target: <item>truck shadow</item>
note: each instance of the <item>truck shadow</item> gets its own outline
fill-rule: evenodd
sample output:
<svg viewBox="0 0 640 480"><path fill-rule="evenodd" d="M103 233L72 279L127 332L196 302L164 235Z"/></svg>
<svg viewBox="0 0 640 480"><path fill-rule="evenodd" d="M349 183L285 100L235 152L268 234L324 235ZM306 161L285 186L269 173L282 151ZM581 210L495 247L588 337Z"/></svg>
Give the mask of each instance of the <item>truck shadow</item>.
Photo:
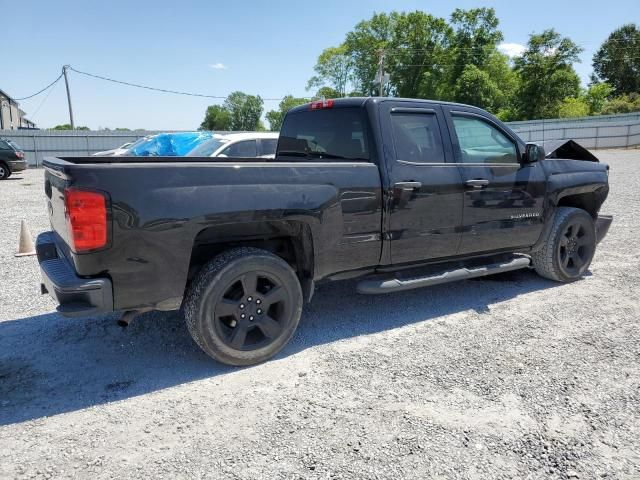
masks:
<svg viewBox="0 0 640 480"><path fill-rule="evenodd" d="M150 312L139 317L125 330L116 325L116 315L85 319L65 319L54 313L0 322L0 425L7 425L77 410L144 394L205 378L234 373L236 369L218 364L203 354L191 339L179 313ZM292 341L276 358L284 358L311 347L347 338L398 328L408 324L432 320L452 313L470 311L487 313L492 305L530 292L558 286L525 270L485 278L382 296L365 296L356 294L354 281L327 284L318 290L311 305L307 305L298 331Z"/></svg>

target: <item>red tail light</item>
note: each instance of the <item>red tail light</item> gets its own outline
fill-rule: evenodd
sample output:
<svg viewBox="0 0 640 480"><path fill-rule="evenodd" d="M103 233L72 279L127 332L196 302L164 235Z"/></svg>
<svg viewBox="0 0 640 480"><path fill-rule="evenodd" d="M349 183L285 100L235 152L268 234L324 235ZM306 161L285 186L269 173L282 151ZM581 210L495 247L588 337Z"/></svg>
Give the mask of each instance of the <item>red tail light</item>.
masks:
<svg viewBox="0 0 640 480"><path fill-rule="evenodd" d="M15 154L18 159L24 159L24 153L20 151L16 151Z"/></svg>
<svg viewBox="0 0 640 480"><path fill-rule="evenodd" d="M70 234L71 249L78 253L94 250L104 247L107 243L107 209L105 196L98 192L68 188L65 192L66 219Z"/></svg>
<svg viewBox="0 0 640 480"><path fill-rule="evenodd" d="M323 100L311 102L310 107L311 110L325 109L329 108L333 108L334 104L334 100L333 99L329 99L327 100Z"/></svg>

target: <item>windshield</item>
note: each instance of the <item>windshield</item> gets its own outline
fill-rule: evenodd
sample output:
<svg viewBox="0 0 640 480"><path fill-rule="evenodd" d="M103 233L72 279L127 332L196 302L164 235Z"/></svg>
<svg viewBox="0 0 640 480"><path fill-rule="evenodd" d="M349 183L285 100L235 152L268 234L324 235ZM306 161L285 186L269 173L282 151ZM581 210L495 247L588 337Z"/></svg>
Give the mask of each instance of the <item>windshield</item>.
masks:
<svg viewBox="0 0 640 480"><path fill-rule="evenodd" d="M126 146L126 148L124 144L121 148L125 148L128 150L130 150L153 138L153 136L146 136L141 138L140 138L134 142Z"/></svg>
<svg viewBox="0 0 640 480"><path fill-rule="evenodd" d="M224 144L228 143L228 140L217 138L213 138L204 142L189 152L186 156L193 157L209 157Z"/></svg>
<svg viewBox="0 0 640 480"><path fill-rule="evenodd" d="M369 160L368 128L363 109L359 108L338 108L301 111L288 114L282 128L278 145L277 156L292 156L319 159Z"/></svg>

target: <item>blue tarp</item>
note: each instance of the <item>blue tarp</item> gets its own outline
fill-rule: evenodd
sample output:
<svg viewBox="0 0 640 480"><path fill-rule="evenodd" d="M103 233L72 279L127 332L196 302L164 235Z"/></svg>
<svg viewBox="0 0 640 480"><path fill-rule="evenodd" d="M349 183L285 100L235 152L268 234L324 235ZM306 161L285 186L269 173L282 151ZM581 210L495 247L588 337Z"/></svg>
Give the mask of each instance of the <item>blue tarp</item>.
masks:
<svg viewBox="0 0 640 480"><path fill-rule="evenodd" d="M135 146L127 153L132 156L184 156L200 144L213 136L212 132L182 132L178 133L163 133L155 135Z"/></svg>

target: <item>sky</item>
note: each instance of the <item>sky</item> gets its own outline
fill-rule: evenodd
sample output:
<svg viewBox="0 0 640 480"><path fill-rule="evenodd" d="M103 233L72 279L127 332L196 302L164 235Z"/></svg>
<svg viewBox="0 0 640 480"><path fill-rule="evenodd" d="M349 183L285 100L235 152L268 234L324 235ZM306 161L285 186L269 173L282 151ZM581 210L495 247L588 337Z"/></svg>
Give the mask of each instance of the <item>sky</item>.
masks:
<svg viewBox="0 0 640 480"><path fill-rule="evenodd" d="M349 30L375 12L421 10L447 19L454 8L495 7L504 37L503 51L517 54L531 33L554 28L583 47L582 62L575 67L585 85L589 82L592 54L614 29L628 22L640 23L640 3L636 0L608 0L605 5L586 0L489 1L365 0L325 0L313 2L301 0L167 1L112 0L104 2L72 1L0 0L0 11L3 60L0 69L0 88L15 98L32 95L60 75L62 65L68 64L78 70L138 84L223 97L236 90L271 98L312 95L305 88L318 55L324 48L340 44ZM75 123L92 129L124 127L157 130L182 130L197 129L208 105L223 102L219 100L165 94L106 82L70 72L69 76ZM41 129L69 122L64 82L60 81L49 91L19 104ZM279 101L265 101L265 111L276 108Z"/></svg>

